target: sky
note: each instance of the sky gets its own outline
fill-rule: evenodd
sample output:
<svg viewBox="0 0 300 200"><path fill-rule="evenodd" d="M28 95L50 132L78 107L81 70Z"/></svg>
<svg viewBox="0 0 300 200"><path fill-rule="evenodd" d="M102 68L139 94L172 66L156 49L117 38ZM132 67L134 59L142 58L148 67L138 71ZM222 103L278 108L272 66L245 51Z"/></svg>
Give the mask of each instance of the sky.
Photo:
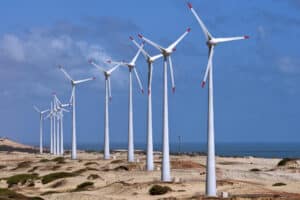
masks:
<svg viewBox="0 0 300 200"><path fill-rule="evenodd" d="M104 76L86 61L91 58L106 69L112 67L104 62L108 59L130 61L138 49L128 40L131 35L138 40L137 34L140 33L163 46L167 46L181 35L189 26L193 30L178 46L172 58L175 72L176 93L172 94L169 80L169 107L170 141L175 143L180 135L183 142L205 143L207 124L207 88L202 89L200 85L202 80L207 62L207 49L204 36L196 20L186 5L185 0L129 0L125 1L113 0L108 1L100 0L81 1L77 0L25 1L10 0L1 2L0 13L0 102L1 117L0 136L4 136L26 143L38 144L39 138L39 116L33 109L33 104L42 109L49 109L52 92L56 92L61 101L68 102L72 87L56 66L62 64L75 80L95 76L96 80L79 86L77 90L77 128L78 144L96 143L102 149L104 126ZM223 37L249 35L250 40L218 45L215 50L214 64L215 120L216 142L246 142L257 143L300 142L300 88L300 46L300 0L294 0L225 0L190 0L193 6L213 35ZM110 106L111 143L127 143L128 115L128 69L120 67L112 77L112 91L113 99ZM154 63L153 96L153 117L154 143L160 143L162 136L162 59ZM146 123L147 95L139 92L137 83L134 78L134 140L143 144L146 140ZM147 64L141 55L137 62L137 68L141 76L145 90L147 81ZM65 143L71 143L71 113L65 113ZM45 142L49 143L49 120L45 120ZM152 54L159 53L148 45L144 48Z"/></svg>

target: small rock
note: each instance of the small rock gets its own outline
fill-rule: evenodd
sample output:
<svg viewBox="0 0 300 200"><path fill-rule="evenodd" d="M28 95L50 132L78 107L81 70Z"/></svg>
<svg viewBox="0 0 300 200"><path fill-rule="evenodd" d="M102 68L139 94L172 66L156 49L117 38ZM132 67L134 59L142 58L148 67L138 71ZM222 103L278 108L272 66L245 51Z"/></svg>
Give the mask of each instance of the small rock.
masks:
<svg viewBox="0 0 300 200"><path fill-rule="evenodd" d="M229 196L228 192L221 192L221 197L224 198L228 198Z"/></svg>

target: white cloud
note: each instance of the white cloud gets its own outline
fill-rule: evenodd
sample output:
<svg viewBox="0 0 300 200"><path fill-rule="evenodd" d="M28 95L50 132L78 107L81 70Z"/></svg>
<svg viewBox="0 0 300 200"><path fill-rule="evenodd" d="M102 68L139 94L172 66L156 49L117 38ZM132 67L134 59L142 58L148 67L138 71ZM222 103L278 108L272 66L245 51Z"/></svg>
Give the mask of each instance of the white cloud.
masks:
<svg viewBox="0 0 300 200"><path fill-rule="evenodd" d="M1 51L4 55L2 56L6 56L11 59L17 61L15 62L20 62L24 61L25 58L23 45L19 38L13 35L9 34L6 35L5 34L1 41Z"/></svg>
<svg viewBox="0 0 300 200"><path fill-rule="evenodd" d="M5 78L9 74L18 77L18 81L11 84L7 90L13 90L15 94L21 91L19 94L26 95L30 94L43 96L49 94L56 88L64 89L57 81L64 81L64 76L58 71L56 67L58 64L62 64L71 75L76 79L85 78L91 76L96 76L102 79L101 74L91 66L89 67L87 60L91 58L95 60L97 63L102 64L111 58L105 49L100 45L91 44L83 40L74 40L71 36L65 35L53 36L40 31L35 32L31 31L30 33L26 34L21 37L14 34L7 34L0 38L0 66L10 66L2 68L0 78ZM125 71L115 73L115 79L123 83ZM97 87L101 86L103 84L96 83ZM21 92L25 89L26 87L26 92ZM117 85L121 86L124 84L119 84Z"/></svg>

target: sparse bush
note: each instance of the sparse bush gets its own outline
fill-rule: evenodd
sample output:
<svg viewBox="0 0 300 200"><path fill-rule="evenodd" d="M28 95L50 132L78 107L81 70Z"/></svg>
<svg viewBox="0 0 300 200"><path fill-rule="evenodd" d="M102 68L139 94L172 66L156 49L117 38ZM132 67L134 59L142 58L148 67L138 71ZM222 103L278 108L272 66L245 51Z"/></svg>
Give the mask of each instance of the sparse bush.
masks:
<svg viewBox="0 0 300 200"><path fill-rule="evenodd" d="M51 161L48 159L40 159L42 160L38 161L42 163L49 162Z"/></svg>
<svg viewBox="0 0 300 200"><path fill-rule="evenodd" d="M155 185L151 187L149 191L150 195L160 195L165 194L170 191L171 191L173 190L169 187L167 186Z"/></svg>
<svg viewBox="0 0 300 200"><path fill-rule="evenodd" d="M12 187L14 185L20 184L19 183L23 185L28 181L32 181L38 178L38 174L18 174L13 176L12 176L6 179L7 181L8 187Z"/></svg>
<svg viewBox="0 0 300 200"><path fill-rule="evenodd" d="M85 166L92 165L98 165L98 163L96 162L88 162L84 164Z"/></svg>
<svg viewBox="0 0 300 200"><path fill-rule="evenodd" d="M279 183L275 183L271 186L286 186L286 184L281 182L277 182Z"/></svg>
<svg viewBox="0 0 300 200"><path fill-rule="evenodd" d="M252 172L257 172L261 171L261 170L257 168L253 168L249 170Z"/></svg>
<svg viewBox="0 0 300 200"><path fill-rule="evenodd" d="M92 182L84 182L80 184L79 184L74 191L81 191L86 190L92 187L93 187L94 183Z"/></svg>
<svg viewBox="0 0 300 200"><path fill-rule="evenodd" d="M73 173L63 172L56 172L58 173L53 173L46 175L42 177L42 183L45 184L49 183L58 179L72 177L76 176L78 174Z"/></svg>
<svg viewBox="0 0 300 200"><path fill-rule="evenodd" d="M18 163L18 165L13 169L11 170L18 170L16 169L26 168L30 167L32 162L30 161L25 161Z"/></svg>
<svg viewBox="0 0 300 200"><path fill-rule="evenodd" d="M277 166L285 166L289 163L287 162L296 161L296 159L290 158L286 158L282 159L282 160L278 162Z"/></svg>

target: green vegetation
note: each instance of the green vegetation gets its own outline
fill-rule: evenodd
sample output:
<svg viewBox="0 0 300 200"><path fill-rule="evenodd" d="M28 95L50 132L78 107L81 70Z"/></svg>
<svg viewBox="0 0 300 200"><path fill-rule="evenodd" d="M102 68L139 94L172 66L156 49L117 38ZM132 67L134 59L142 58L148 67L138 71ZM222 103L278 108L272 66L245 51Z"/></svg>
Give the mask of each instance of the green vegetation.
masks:
<svg viewBox="0 0 300 200"><path fill-rule="evenodd" d="M18 174L13 176L12 176L8 178L6 178L8 186L8 187L12 187L14 185L20 184L19 183L23 185L27 182L32 182L36 179L38 178L38 174Z"/></svg>
<svg viewBox="0 0 300 200"><path fill-rule="evenodd" d="M286 166L289 162L294 161L296 161L296 159L290 158L286 158L282 159L282 160L278 162L277 166Z"/></svg>
<svg viewBox="0 0 300 200"><path fill-rule="evenodd" d="M75 192L86 190L92 187L93 187L94 183L92 182L84 182L80 184L79 184L74 191Z"/></svg>
<svg viewBox="0 0 300 200"><path fill-rule="evenodd" d="M58 179L72 177L77 176L77 174L76 173L62 172L56 172L58 173L53 173L46 175L42 177L42 183L45 184L49 183Z"/></svg>
<svg viewBox="0 0 300 200"><path fill-rule="evenodd" d="M155 185L151 187L149 191L150 195L160 195L165 194L170 191L171 191L173 190L169 187L167 186Z"/></svg>
<svg viewBox="0 0 300 200"><path fill-rule="evenodd" d="M281 182L277 182L279 183L275 183L271 186L286 186L286 184Z"/></svg>
<svg viewBox="0 0 300 200"><path fill-rule="evenodd" d="M42 198L38 197L28 197L21 194L15 192L11 190L4 188L0 188L0 200L8 200L12 199L23 200L43 200Z"/></svg>

